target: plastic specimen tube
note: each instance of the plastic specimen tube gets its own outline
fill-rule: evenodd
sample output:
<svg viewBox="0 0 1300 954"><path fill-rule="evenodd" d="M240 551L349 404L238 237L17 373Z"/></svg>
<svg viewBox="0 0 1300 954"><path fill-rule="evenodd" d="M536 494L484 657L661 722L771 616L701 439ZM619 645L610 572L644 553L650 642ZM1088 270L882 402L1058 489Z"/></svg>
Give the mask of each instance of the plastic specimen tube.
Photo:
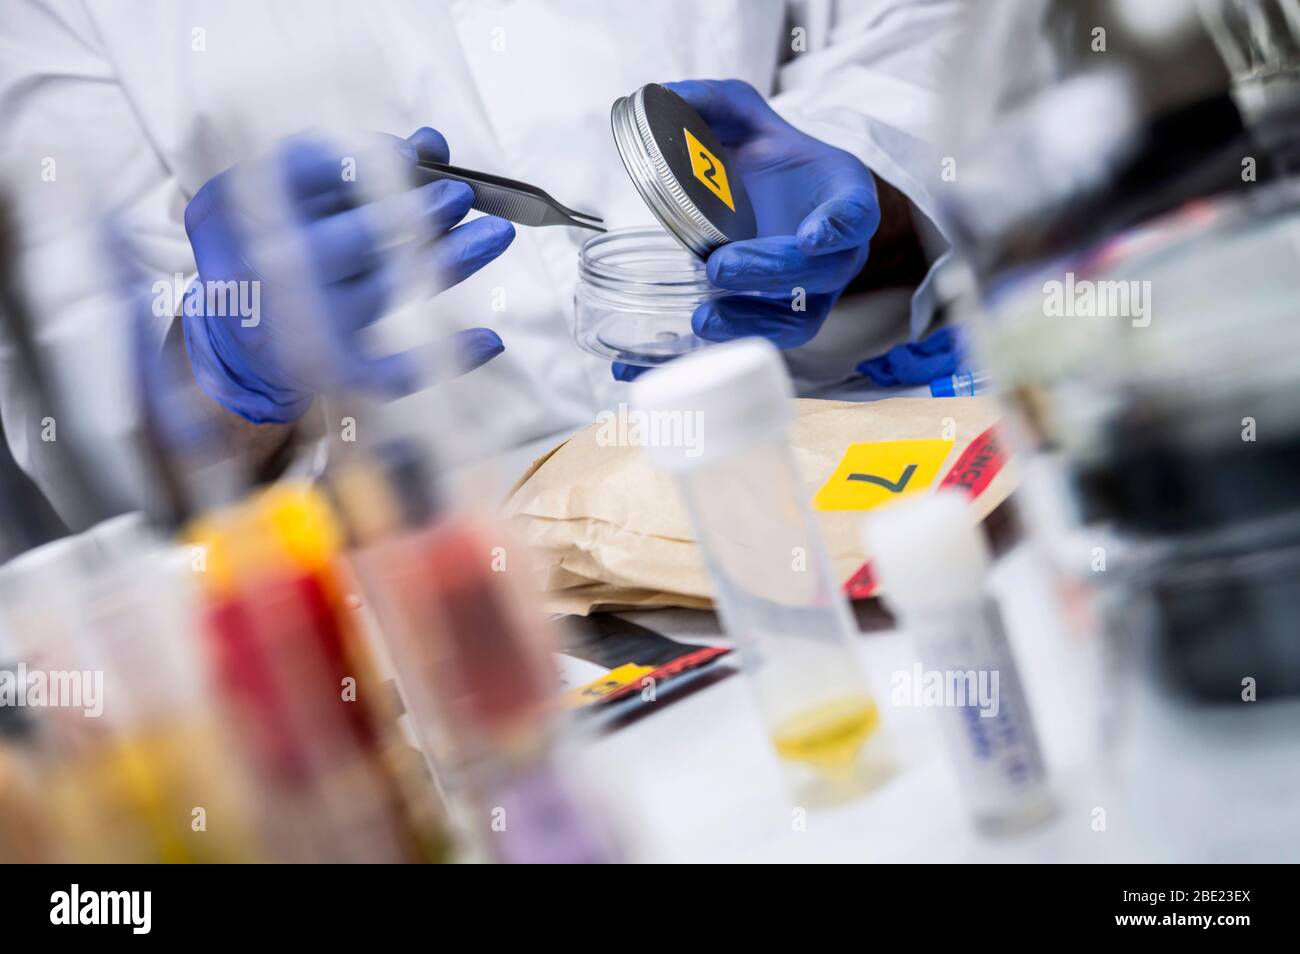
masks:
<svg viewBox="0 0 1300 954"><path fill-rule="evenodd" d="M634 385L633 398L656 465L673 473L705 554L722 623L740 647L774 748L787 768L798 804L812 805L855 797L888 773L890 763L878 710L852 643L853 624L813 518L786 439L793 390L778 351L765 341L749 339L693 354L645 376Z"/></svg>
<svg viewBox="0 0 1300 954"><path fill-rule="evenodd" d="M1052 815L1054 808L1028 702L1020 682L1000 612L987 593L986 579L990 560L986 542L971 517L964 494L942 490L934 495L898 503L868 518L862 532L885 595L915 645L926 680L944 691L931 700L942 715L942 728L959 784L978 828L990 833L1008 833L1032 827Z"/></svg>
<svg viewBox="0 0 1300 954"><path fill-rule="evenodd" d="M272 855L297 860L402 861L435 860L446 847L439 820L418 804L437 800L430 786L412 793L401 745L389 729L388 694L376 678L364 645L349 625L335 566L339 537L326 501L312 489L281 486L265 493L237 512L197 530L207 547L212 586L207 627L216 652L218 672L231 701L236 721L258 764Z"/></svg>
<svg viewBox="0 0 1300 954"><path fill-rule="evenodd" d="M615 861L621 856L618 841L600 809L568 775L556 747L555 686L550 627L498 561L504 537L500 528L474 513L445 509L437 514L427 494L430 476L414 445L390 445L372 461L357 460L333 476L334 491L353 536L352 562L373 607L408 710L430 766L481 855L510 863L570 863Z"/></svg>

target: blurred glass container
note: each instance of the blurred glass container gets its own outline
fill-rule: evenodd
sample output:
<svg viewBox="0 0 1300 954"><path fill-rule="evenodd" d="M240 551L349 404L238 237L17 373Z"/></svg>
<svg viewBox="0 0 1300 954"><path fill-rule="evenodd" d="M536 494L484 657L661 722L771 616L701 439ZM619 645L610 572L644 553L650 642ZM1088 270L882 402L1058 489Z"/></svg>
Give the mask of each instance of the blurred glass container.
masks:
<svg viewBox="0 0 1300 954"><path fill-rule="evenodd" d="M1300 95L1300 4L1293 0L1200 0L1200 10L1207 28L1231 72L1236 98L1243 111L1250 115L1265 113L1281 104L1292 104Z"/></svg>
<svg viewBox="0 0 1300 954"><path fill-rule="evenodd" d="M1300 642L1294 638L1293 612L1300 607L1300 382L1300 354L1293 346L1300 295L1300 190L1283 183L1245 199L1199 204L1044 269L995 304L980 337L994 374L1014 410L1022 440L1031 449L1057 453L1065 469L1073 521L1094 531L1094 541L1120 559L1106 568L1140 584L1153 624L1163 631L1169 675L1199 698L1236 698L1240 688L1233 667L1270 672L1273 692L1300 693Z"/></svg>
<svg viewBox="0 0 1300 954"><path fill-rule="evenodd" d="M974 9L961 74L948 90L945 152L956 172L942 194L947 231L972 280L958 308L970 313L974 350L1009 410L1006 430L1027 460L1025 498L1044 498L1032 527L1057 571L1057 589L1079 628L1096 635L1104 765L1119 766L1122 797L1105 830L1124 832L1116 842L1145 860L1284 860L1300 852L1300 645L1295 626L1300 600L1300 356L1295 346L1300 294L1300 186L1292 178L1300 133L1292 82L1296 3L1285 0L1125 3L1120 0L1024 0Z"/></svg>
<svg viewBox="0 0 1300 954"><path fill-rule="evenodd" d="M1282 183L1245 198L1193 205L1022 279L995 300L980 331L981 346L1012 410L1021 445L1054 462L1064 476L1062 531L1044 541L1076 588L1088 591L1107 664L1104 707L1115 715L1112 754L1124 780L1122 810L1136 857L1166 860L1283 860L1300 851L1300 813L1293 808L1300 778L1300 651L1295 624L1300 605L1300 354L1293 345L1300 298L1300 186ZM1069 280L1075 290L1091 286L1097 303L1107 283L1138 283L1144 290L1143 314L1047 314L1046 302Z"/></svg>
<svg viewBox="0 0 1300 954"><path fill-rule="evenodd" d="M1201 17L1231 73L1233 99L1252 130L1252 136L1280 172L1293 175L1300 167L1300 4L1295 0L1200 0Z"/></svg>
<svg viewBox="0 0 1300 954"><path fill-rule="evenodd" d="M1111 687L1119 731L1112 737L1111 764L1121 785L1109 829L1120 837L1125 859L1166 862L1294 863L1300 853L1300 698L1280 685L1288 674L1271 667L1262 643L1281 638L1291 645L1275 656L1295 674L1295 633L1273 625L1261 629L1253 611L1258 604L1294 617L1300 573L1293 548L1289 565L1273 571L1251 567L1248 555L1239 569L1226 562L1191 572L1205 572L1203 592L1191 578L1174 579L1180 568L1178 560L1165 560L1148 573L1108 572L1102 601L1108 640L1118 651ZM1214 704L1183 689L1188 680L1205 687L1208 678ZM1211 615L1207 622L1195 618L1203 610Z"/></svg>
<svg viewBox="0 0 1300 954"><path fill-rule="evenodd" d="M582 348L605 359L645 367L661 364L708 344L693 333L690 318L698 305L723 293L708 282L705 263L657 226L614 230L587 240L580 253L579 280L575 296L575 338Z"/></svg>
<svg viewBox="0 0 1300 954"><path fill-rule="evenodd" d="M963 50L942 100L940 154L947 162L945 180L937 193L942 206L941 224L984 288L1015 269L1049 260L1183 205L1187 200L1241 188L1241 156L1257 154L1233 97L1229 70L1192 4L1157 1L1139 4L1120 0L1018 0L1014 3L969 6ZM1261 179L1270 166L1261 156Z"/></svg>
<svg viewBox="0 0 1300 954"><path fill-rule="evenodd" d="M975 349L1012 410L1020 449L1054 456L1062 471L1072 552L1062 556L1091 578L1095 550L1107 572L1090 582L1109 585L1118 571L1151 602L1146 620L1162 631L1168 674L1197 699L1236 698L1223 666L1267 667L1276 693L1300 693L1300 646L1286 634L1284 606L1300 606L1300 575L1290 569L1300 536L1300 355L1292 346L1300 288L1300 191L1287 180L1279 152L1262 154L1259 147L1287 141L1276 131L1262 138L1259 114L1240 107L1243 78L1267 75L1275 87L1293 60L1294 4L1254 0L1126 5L1108 0L1026 0L973 17L964 82L952 85L946 134L957 168L945 201L954 243L974 278L968 305L978 300ZM1294 126L1283 113L1273 112L1269 121Z"/></svg>

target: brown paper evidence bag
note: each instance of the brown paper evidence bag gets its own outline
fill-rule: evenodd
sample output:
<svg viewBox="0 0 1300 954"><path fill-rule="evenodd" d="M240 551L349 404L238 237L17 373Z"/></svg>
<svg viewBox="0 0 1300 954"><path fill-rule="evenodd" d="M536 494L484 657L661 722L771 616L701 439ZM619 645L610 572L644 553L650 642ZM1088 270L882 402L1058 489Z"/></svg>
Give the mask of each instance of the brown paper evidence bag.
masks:
<svg viewBox="0 0 1300 954"><path fill-rule="evenodd" d="M711 607L710 582L690 524L671 476L656 471L639 446L632 446L612 415L605 415L533 463L511 492L504 510L516 536L529 545L539 566L547 611L585 616L593 611L668 606ZM978 519L983 520L1008 498L1016 480L994 430L998 412L990 398L896 398L867 403L798 399L789 435L796 467L835 569L851 598L868 598L879 593L858 536L863 513L899 497L951 485L967 492Z"/></svg>

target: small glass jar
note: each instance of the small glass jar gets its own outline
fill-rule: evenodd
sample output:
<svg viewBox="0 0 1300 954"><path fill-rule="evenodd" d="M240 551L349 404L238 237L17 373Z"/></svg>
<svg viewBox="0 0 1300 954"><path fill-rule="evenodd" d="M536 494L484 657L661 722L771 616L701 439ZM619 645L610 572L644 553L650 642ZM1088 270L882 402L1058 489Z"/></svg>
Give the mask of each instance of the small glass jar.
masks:
<svg viewBox="0 0 1300 954"><path fill-rule="evenodd" d="M637 227L610 231L587 240L580 251L579 278L575 296L575 340L585 350L608 360L646 367L659 365L708 344L694 334L690 320L697 305L725 293L709 283L704 262L658 227Z"/></svg>

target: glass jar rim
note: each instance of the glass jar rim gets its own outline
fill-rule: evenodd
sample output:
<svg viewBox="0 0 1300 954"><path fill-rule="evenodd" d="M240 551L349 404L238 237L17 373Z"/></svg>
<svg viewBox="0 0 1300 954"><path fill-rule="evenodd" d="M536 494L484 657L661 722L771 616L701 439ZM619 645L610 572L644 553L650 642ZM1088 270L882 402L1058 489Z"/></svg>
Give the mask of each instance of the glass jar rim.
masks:
<svg viewBox="0 0 1300 954"><path fill-rule="evenodd" d="M579 273L581 281L590 286L630 294L708 294L718 292L708 281L705 263L670 234L658 226L640 226L613 230L590 237L581 247L579 259ZM627 262L618 259L639 252L662 255L664 260L649 266L645 261Z"/></svg>

